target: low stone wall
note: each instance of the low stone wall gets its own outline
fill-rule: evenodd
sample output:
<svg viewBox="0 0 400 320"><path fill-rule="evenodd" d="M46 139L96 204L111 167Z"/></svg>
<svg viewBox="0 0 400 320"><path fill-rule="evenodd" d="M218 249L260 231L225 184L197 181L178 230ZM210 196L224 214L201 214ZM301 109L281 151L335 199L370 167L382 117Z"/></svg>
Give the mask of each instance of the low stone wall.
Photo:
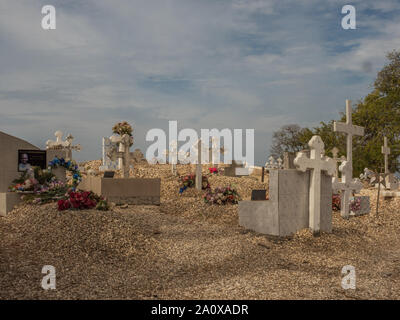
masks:
<svg viewBox="0 0 400 320"><path fill-rule="evenodd" d="M152 205L160 205L161 179L157 178L152 179L150 178L110 178L92 177L85 177L77 188L86 191L92 191L97 194L104 197L109 201L119 204Z"/></svg>

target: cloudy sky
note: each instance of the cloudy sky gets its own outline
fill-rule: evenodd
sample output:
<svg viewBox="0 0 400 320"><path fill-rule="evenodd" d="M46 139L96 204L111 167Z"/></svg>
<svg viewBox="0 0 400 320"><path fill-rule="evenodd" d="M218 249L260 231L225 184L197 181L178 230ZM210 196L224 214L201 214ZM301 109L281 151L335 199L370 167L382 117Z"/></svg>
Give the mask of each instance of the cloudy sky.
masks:
<svg viewBox="0 0 400 320"><path fill-rule="evenodd" d="M268 155L273 131L286 124L297 123L302 126L315 126L321 121L336 119L345 106L345 99L356 101L370 92L377 71L384 65L386 52L400 48L400 1L396 0L253 0L162 0L157 1L87 0L0 0L0 130L27 140L41 148L57 129L71 134L84 149L75 157L79 160L101 158L101 137L111 135L111 127L116 121L126 120L134 126L135 147L146 150L145 134L152 128L168 128L168 120L178 120L178 128L219 128L255 128L255 159L258 164L264 163ZM341 26L341 9L344 4L353 4L357 11L357 30L343 30ZM42 6L51 4L56 8L57 29L44 31L41 27Z"/></svg>

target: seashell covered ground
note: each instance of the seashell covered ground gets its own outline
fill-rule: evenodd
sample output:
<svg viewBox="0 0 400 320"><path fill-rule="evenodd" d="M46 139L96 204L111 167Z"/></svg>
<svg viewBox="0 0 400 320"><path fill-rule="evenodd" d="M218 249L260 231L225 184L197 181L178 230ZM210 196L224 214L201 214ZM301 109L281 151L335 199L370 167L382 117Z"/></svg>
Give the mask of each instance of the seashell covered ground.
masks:
<svg viewBox="0 0 400 320"><path fill-rule="evenodd" d="M114 206L107 212L92 210L59 212L55 203L41 206L21 205L5 217L0 217L0 299L397 299L400 295L400 199L380 200L379 214L375 215L376 189L363 189L362 194L371 196L371 214L344 220L337 211L333 213L333 232L315 237L306 229L288 238L274 238L248 231L238 226L238 205L217 206L204 203L202 193L191 188L180 195L178 178L172 175L170 165L137 164L131 172L134 177L161 177L161 206ZM209 180L212 187L232 185L236 187L242 199L250 199L251 190L268 187L268 175L264 185L259 176L231 177L212 175ZM43 265L53 265L56 270L56 290L43 290L41 286ZM356 289L344 290L341 286L342 277L341 270L346 265L354 265L356 272ZM80 164L86 171L99 169L100 160ZM178 165L179 176L193 172L194 168L189 165ZM208 171L204 165L204 175Z"/></svg>

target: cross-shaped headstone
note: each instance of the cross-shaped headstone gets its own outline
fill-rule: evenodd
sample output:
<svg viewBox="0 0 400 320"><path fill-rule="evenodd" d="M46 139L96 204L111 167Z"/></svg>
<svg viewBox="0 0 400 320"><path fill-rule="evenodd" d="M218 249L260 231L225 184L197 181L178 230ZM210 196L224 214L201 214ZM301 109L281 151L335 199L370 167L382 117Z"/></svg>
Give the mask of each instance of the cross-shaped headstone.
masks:
<svg viewBox="0 0 400 320"><path fill-rule="evenodd" d="M169 161L171 164L171 172L173 175L177 175L177 170L176 166L178 159L178 149L177 142L178 141L174 140L170 142L169 150Z"/></svg>
<svg viewBox="0 0 400 320"><path fill-rule="evenodd" d="M197 190L202 190L202 143L201 139L199 139L196 144L197 155L196 168L196 175L195 186Z"/></svg>
<svg viewBox="0 0 400 320"><path fill-rule="evenodd" d="M331 158L323 157L324 151L324 144L320 136L315 135L311 139L308 144L311 150L309 159L304 152L299 152L294 160L294 164L300 171L304 172L308 169L311 169L311 175L309 197L309 226L314 233L318 233L320 231L321 199L321 174L323 170L329 175L333 175L335 171L335 163Z"/></svg>
<svg viewBox="0 0 400 320"><path fill-rule="evenodd" d="M385 135L384 140L384 145L382 147L382 151L381 149L382 154L384 154L384 172L388 174L389 172L390 174L389 170L388 159L388 155L390 155L391 150L388 146L387 138Z"/></svg>
<svg viewBox="0 0 400 320"><path fill-rule="evenodd" d="M276 167L276 163L274 157L272 156L271 155L268 159L268 160L265 165L266 168L269 169L274 169Z"/></svg>
<svg viewBox="0 0 400 320"><path fill-rule="evenodd" d="M218 167L218 166L220 162L220 156L222 149L220 146L219 140L218 137L212 137L211 140L210 161L212 165L212 167Z"/></svg>
<svg viewBox="0 0 400 320"><path fill-rule="evenodd" d="M111 136L110 138L111 142L117 143L119 146L118 151L114 151L113 156L114 157L118 157L116 158L122 159L122 177L125 178L129 178L130 158L130 153L129 149L132 142L133 142L133 138L129 135L127 134L122 135L124 136Z"/></svg>
<svg viewBox="0 0 400 320"><path fill-rule="evenodd" d="M46 143L46 149L57 149L66 150L66 158L71 159L72 159L72 150L80 151L81 149L81 145L72 145L72 142L74 138L71 134L68 134L65 141L62 140L63 135L63 131L56 131L54 135L56 136L56 141L50 140L49 139Z"/></svg>
<svg viewBox="0 0 400 320"><path fill-rule="evenodd" d="M356 178L354 180L352 177L352 170L349 161L343 161L339 168L339 169L342 174L341 183L337 177L333 178L332 183L332 187L334 192L341 191L341 216L347 219L350 214L350 198L353 193L359 193L363 186L360 180Z"/></svg>
<svg viewBox="0 0 400 320"><path fill-rule="evenodd" d="M338 167L338 163L340 163L346 160L347 159L343 156L342 155L339 159L338 157L339 149L335 147L331 150L333 157L332 159L335 161L336 164L335 177L339 177Z"/></svg>
<svg viewBox="0 0 400 320"><path fill-rule="evenodd" d="M350 163L350 167L352 171L352 139L354 135L359 136L363 136L364 134L364 128L360 126L353 125L352 122L352 111L351 102L350 100L346 100L346 123L334 121L334 132L342 132L347 134L347 151L346 160Z"/></svg>

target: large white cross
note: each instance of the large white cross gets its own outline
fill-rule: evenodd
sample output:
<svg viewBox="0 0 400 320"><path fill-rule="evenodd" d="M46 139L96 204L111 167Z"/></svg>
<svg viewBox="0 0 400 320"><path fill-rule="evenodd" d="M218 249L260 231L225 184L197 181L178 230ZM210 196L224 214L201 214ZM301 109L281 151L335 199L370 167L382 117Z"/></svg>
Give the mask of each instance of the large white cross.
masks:
<svg viewBox="0 0 400 320"><path fill-rule="evenodd" d="M341 216L347 219L350 214L350 198L353 192L359 193L363 186L360 180L356 178L354 180L352 177L352 169L348 161L343 161L339 168L339 169L342 174L341 183L337 177L333 178L332 183L332 187L334 192L341 191Z"/></svg>
<svg viewBox="0 0 400 320"><path fill-rule="evenodd" d="M177 175L177 171L176 166L178 159L178 147L177 142L178 141L174 140L170 142L169 150L168 151L169 157L169 161L171 164L171 172L173 175Z"/></svg>
<svg viewBox="0 0 400 320"><path fill-rule="evenodd" d="M390 173L389 170L388 159L388 155L390 155L391 150L388 146L387 139L386 135L384 138L384 145L382 147L382 154L384 154L384 161L385 169L385 173Z"/></svg>
<svg viewBox="0 0 400 320"><path fill-rule="evenodd" d="M202 190L202 143L201 139L199 139L196 144L197 156L196 167L196 171L195 186L197 190Z"/></svg>
<svg viewBox="0 0 400 320"><path fill-rule="evenodd" d="M346 123L334 121L334 132L342 132L347 134L347 160L350 164L351 169L352 171L352 141L353 135L359 136L363 136L364 134L364 128L360 126L353 125L352 122L352 111L351 102L350 100L346 100Z"/></svg>
<svg viewBox="0 0 400 320"><path fill-rule="evenodd" d="M335 163L331 158L323 157L324 151L324 144L320 136L315 135L311 139L308 144L311 150L309 159L304 152L299 152L294 160L294 164L300 171L304 172L308 169L311 169L311 178L309 194L309 226L314 233L318 233L320 231L321 199L321 172L324 171L329 175L333 175L335 172Z"/></svg>

